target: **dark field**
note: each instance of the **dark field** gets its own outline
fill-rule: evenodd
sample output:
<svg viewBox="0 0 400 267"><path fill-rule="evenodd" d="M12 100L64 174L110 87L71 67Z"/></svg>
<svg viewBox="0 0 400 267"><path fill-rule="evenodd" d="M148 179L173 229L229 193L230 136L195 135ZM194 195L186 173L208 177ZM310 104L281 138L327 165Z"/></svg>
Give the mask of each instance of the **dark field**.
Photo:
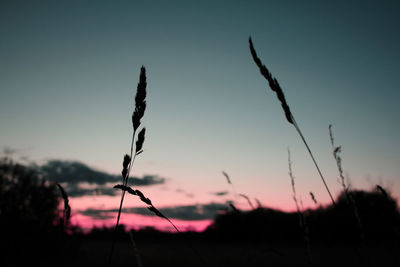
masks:
<svg viewBox="0 0 400 267"><path fill-rule="evenodd" d="M160 239L136 240L137 246L143 266L310 266L305 255L305 250L302 244L276 244L217 242L195 239L183 239L170 237L164 240ZM400 266L399 246L369 246L361 250L361 258L357 253L357 249L351 246L333 245L321 245L312 247L312 266ZM74 254L65 258L64 266L107 266L108 258L111 242L106 240L99 240L87 238L82 238ZM118 242L115 249L112 266L138 266L131 243L127 240ZM192 250L195 249L202 259Z"/></svg>

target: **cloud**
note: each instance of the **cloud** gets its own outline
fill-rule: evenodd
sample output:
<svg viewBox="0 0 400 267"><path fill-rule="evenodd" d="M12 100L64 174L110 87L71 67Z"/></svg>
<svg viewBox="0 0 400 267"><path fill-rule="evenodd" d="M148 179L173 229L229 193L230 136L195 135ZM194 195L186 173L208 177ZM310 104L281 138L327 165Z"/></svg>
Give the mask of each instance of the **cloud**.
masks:
<svg viewBox="0 0 400 267"><path fill-rule="evenodd" d="M165 183L165 178L161 178L155 175L145 175L141 178L133 177L129 178L133 185L134 184L136 186L145 186L152 185L161 184Z"/></svg>
<svg viewBox="0 0 400 267"><path fill-rule="evenodd" d="M186 220L196 220L213 219L218 212L226 208L226 204L214 203L207 203L209 204L197 205L177 206L173 207L165 208L159 210L168 217L177 219Z"/></svg>
<svg viewBox="0 0 400 267"><path fill-rule="evenodd" d="M83 215L89 216L96 219L108 219L116 217L113 215L108 211L99 210L90 208L79 212L80 213Z"/></svg>
<svg viewBox="0 0 400 267"><path fill-rule="evenodd" d="M216 203L207 203L209 204L204 204L181 206L168 207L164 208L159 208L160 211L170 219L191 220L202 220L213 219L219 211L226 209L226 204ZM82 214L96 218L107 218L112 215L109 213L114 213L118 211L117 209L110 209L106 210L102 209L89 209L79 212ZM142 215L154 216L146 207L140 207L138 208L123 208L122 211L124 213L132 213Z"/></svg>
<svg viewBox="0 0 400 267"><path fill-rule="evenodd" d="M17 151L17 150L8 146L4 146L3 151L3 152L6 156L10 156L16 153Z"/></svg>
<svg viewBox="0 0 400 267"><path fill-rule="evenodd" d="M180 188L178 188L174 191L177 193L182 194L189 198L194 198L194 194L192 193L187 192L184 190Z"/></svg>
<svg viewBox="0 0 400 267"><path fill-rule="evenodd" d="M230 192L226 191L219 191L221 192L216 192L210 193L216 196L224 196L228 194Z"/></svg>
<svg viewBox="0 0 400 267"><path fill-rule="evenodd" d="M76 183L83 182L99 184L104 184L108 182L117 182L121 181L121 178L107 173L95 170L82 163L75 161L69 161L51 160L45 164L40 167L40 171L46 175L47 179L61 183L65 182L70 183Z"/></svg>
<svg viewBox="0 0 400 267"><path fill-rule="evenodd" d="M70 197L76 197L92 195L98 196L101 195L113 196L121 193L120 192L120 191L113 188L113 184L108 185L110 186L104 185L93 187L87 187L86 184L80 183L75 184L69 183L64 183L64 186L67 193Z"/></svg>
<svg viewBox="0 0 400 267"><path fill-rule="evenodd" d="M39 172L48 180L63 184L69 196L74 197L88 195L115 195L119 193L119 191L112 188L115 183L122 183L122 175L113 175L102 171L96 170L78 161L71 161L51 160L39 167ZM165 184L165 179L155 175L145 175L141 178L137 177L130 177L130 182L136 186L147 186L161 184Z"/></svg>

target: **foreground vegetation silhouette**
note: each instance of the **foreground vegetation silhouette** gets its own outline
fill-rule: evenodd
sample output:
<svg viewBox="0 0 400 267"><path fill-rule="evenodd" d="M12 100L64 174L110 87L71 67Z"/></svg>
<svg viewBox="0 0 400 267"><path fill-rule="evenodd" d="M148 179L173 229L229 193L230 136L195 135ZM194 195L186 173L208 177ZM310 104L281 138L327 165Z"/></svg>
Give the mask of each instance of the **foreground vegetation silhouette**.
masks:
<svg viewBox="0 0 400 267"><path fill-rule="evenodd" d="M303 235L297 212L290 213L261 207L246 211L222 211L216 215L214 222L203 232L164 233L152 228L147 228L136 231L126 231L123 225L116 230L105 228L101 229L95 228L90 233L84 234L78 229L65 224L65 200L56 185L26 166L17 164L8 159L0 159L0 191L1 253L1 266L24 266L28 263L43 266L84 266L92 261L99 261L103 267L113 235L117 232L120 242L117 247L114 265L123 266L121 252L130 255L126 259L134 256L129 234L134 234L138 252L142 256L143 266L157 266L162 261L173 262L175 266L186 266L190 263L194 266L201 266L197 257L187 245L193 246L213 266L220 266L221 259L228 249L235 250L240 248L247 253L254 253L252 260L255 265L245 265L237 258L244 259L245 255L230 255L226 260L230 266L256 266L272 254L278 266L288 266L284 255L293 256L294 261L304 264L304 256L301 252L303 248ZM378 186L370 192L356 190L348 191L358 208L360 217L363 221L366 245L371 248L381 247L388 251L397 250L400 245L400 215L397 202L384 188ZM336 198L336 204L303 211L310 230L313 258L318 264L318 254L323 255L320 248L328 246L327 251L335 252L345 247L356 247L359 241L358 226L344 191ZM149 256L163 247L169 255L160 256L159 261ZM396 266L398 257L393 258L385 257L384 261L386 266ZM292 251L293 246L298 248ZM174 249L180 252L175 254Z"/></svg>
<svg viewBox="0 0 400 267"><path fill-rule="evenodd" d="M27 263L42 266L50 266L59 261L59 257L62 256L68 237L65 230L68 225L69 213L68 209L60 209L60 203L65 202L64 197L60 191L61 187L55 183L51 183L31 168L18 164L7 158L0 158L0 165L0 249L1 253L0 262L0 266L21 266Z"/></svg>

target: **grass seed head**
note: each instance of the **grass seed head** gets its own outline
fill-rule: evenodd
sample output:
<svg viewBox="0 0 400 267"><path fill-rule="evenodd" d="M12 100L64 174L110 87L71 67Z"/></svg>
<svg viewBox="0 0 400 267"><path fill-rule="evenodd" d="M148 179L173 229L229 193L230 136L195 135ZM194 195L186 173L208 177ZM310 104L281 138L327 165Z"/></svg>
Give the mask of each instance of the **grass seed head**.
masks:
<svg viewBox="0 0 400 267"><path fill-rule="evenodd" d="M137 195L136 190L132 189L131 187L120 184L118 184L113 187L114 188L119 189L125 191L126 191L131 194L133 195Z"/></svg>
<svg viewBox="0 0 400 267"><path fill-rule="evenodd" d="M146 128L144 128L139 132L137 141L136 142L136 153L138 156L138 153L142 151L143 145L145 138L145 134Z"/></svg>
<svg viewBox="0 0 400 267"><path fill-rule="evenodd" d="M69 203L69 199L67 194L62 186L58 183L56 183L56 184L60 191L63 199L64 201L64 212L65 222L69 220L71 215L71 209Z"/></svg>
<svg viewBox="0 0 400 267"><path fill-rule="evenodd" d="M229 176L226 172L222 171L222 173L226 178L227 182L230 184L232 184Z"/></svg>
<svg viewBox="0 0 400 267"><path fill-rule="evenodd" d="M314 192L310 192L310 195L313 202L317 205L318 203L316 199L314 194L312 193Z"/></svg>
<svg viewBox="0 0 400 267"><path fill-rule="evenodd" d="M150 199L145 197L143 193L139 190L135 190L137 195L140 197L141 201L149 205L152 205L152 203Z"/></svg>
<svg viewBox="0 0 400 267"><path fill-rule="evenodd" d="M151 206L147 208L157 216L165 219L166 219L166 216L165 216L157 209L153 206Z"/></svg>
<svg viewBox="0 0 400 267"><path fill-rule="evenodd" d="M385 198L386 199L388 199L388 194L384 188L382 186L378 185L376 187L378 191L380 191Z"/></svg>
<svg viewBox="0 0 400 267"><path fill-rule="evenodd" d="M129 155L127 153L124 157L123 164L123 168L126 169L127 169L129 164L131 161L131 159Z"/></svg>
<svg viewBox="0 0 400 267"><path fill-rule="evenodd" d="M258 67L260 71L260 72L267 80L269 84L271 90L275 92L279 101L281 102L281 105L284 111L285 115L286 118L289 123L294 124L293 117L289 107L287 103L283 92L276 78L273 78L270 72L257 56L255 49L252 42L251 38L249 38L249 41L250 51L254 61Z"/></svg>
<svg viewBox="0 0 400 267"><path fill-rule="evenodd" d="M146 103L145 99L147 94L146 91L147 84L146 79L146 71L144 67L142 66L140 75L140 79L137 88L137 90L135 98L135 108L132 116L132 120L134 131L136 131L140 125L140 121L144 114L146 107Z"/></svg>

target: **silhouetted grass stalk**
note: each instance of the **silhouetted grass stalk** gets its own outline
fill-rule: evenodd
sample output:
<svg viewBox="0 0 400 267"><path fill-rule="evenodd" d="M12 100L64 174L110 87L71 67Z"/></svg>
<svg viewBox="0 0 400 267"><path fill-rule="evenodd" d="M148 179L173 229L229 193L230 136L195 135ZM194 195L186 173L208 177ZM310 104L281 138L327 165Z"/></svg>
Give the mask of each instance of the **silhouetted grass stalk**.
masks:
<svg viewBox="0 0 400 267"><path fill-rule="evenodd" d="M64 202L64 206L63 215L61 222L62 229L64 232L67 227L68 227L70 218L71 216L71 208L69 204L69 199L67 194L62 186L58 183L56 183L56 185L59 189L62 196Z"/></svg>
<svg viewBox="0 0 400 267"><path fill-rule="evenodd" d="M231 180L229 175L224 171L222 171L222 173L225 177L228 184L230 185L232 189L231 194L233 194L233 196L234 200L230 201L233 203L238 200L238 195L236 191L235 187Z"/></svg>
<svg viewBox="0 0 400 267"><path fill-rule="evenodd" d="M115 244L116 234L122 210L123 202L126 192L139 197L141 201L147 205L148 210L155 214L157 216L163 218L169 222L178 233L181 233L177 226L166 216L159 211L152 203L152 201L143 194L140 190L131 188L128 184L128 179L134 162L137 156L143 152L143 145L145 138L146 129L142 128L137 136L135 150L133 149L137 130L141 124L140 120L142 119L146 108L146 86L147 86L145 69L142 65L140 76L140 80L137 87L137 92L135 98L135 108L132 116L133 132L130 151L130 155L124 155L122 175L123 179L123 184L118 184L113 187L122 190L120 205L119 207L116 225L114 231L114 235L110 253L108 266L111 266L112 256ZM193 248L192 249L199 257L204 264L204 262L200 254ZM138 258L137 262L141 264L141 262L138 254L135 256ZM132 235L130 236L132 244L135 244Z"/></svg>
<svg viewBox="0 0 400 267"><path fill-rule="evenodd" d="M232 188L232 191L234 195L234 198L237 202L238 196L239 196L245 199L246 199L247 202L252 210L254 210L254 206L251 201L249 197L247 195L243 194L239 194L237 193L234 185L231 180L229 175L224 171L222 171L222 173L225 177L228 183ZM239 212L239 209L233 204L235 203L229 203L229 205L235 212Z"/></svg>
<svg viewBox="0 0 400 267"><path fill-rule="evenodd" d="M141 154L145 135L145 127L139 132L136 144L136 150L133 155L133 146L136 135L137 130L139 127L146 108L146 89L147 85L146 78L146 70L142 65L140 74L139 81L135 98L135 108L132 117L133 133L131 142L130 155L124 155L122 175L123 179L123 185L127 186L129 177L132 167L137 155ZM116 239L116 235L119 224L123 203L125 195L125 191L123 189L121 196L117 219L114 231L112 245L110 251L109 257L108 266L111 266L112 257L114 249Z"/></svg>
<svg viewBox="0 0 400 267"><path fill-rule="evenodd" d="M305 145L310 156L328 193L330 197L333 204L336 204L332 195L317 163L310 148L293 116L287 103L283 92L276 78L273 78L271 74L264 64L263 66L261 61L258 57L254 48L251 38L249 40L250 50L254 61L259 68L260 72L263 76L267 80L272 91L276 93L277 97L281 103L281 105L284 111L287 121L294 126L300 137Z"/></svg>
<svg viewBox="0 0 400 267"><path fill-rule="evenodd" d="M315 205L318 205L318 201L316 199L315 194L314 196L313 192L310 191L309 193L311 198Z"/></svg>
<svg viewBox="0 0 400 267"><path fill-rule="evenodd" d="M250 199L247 195L243 194L239 194L239 196L245 199L246 199L247 203L248 203L251 209L252 210L254 210L255 209L253 204L252 203Z"/></svg>
<svg viewBox="0 0 400 267"><path fill-rule="evenodd" d="M292 165L290 151L288 148L288 162L289 174L291 182L293 197L294 203L295 201L296 208L299 218L299 225L303 232L303 239L305 243L306 249L306 256L308 260L309 265L311 266L312 264L312 257L311 252L310 237L309 228L305 218L305 216L302 210L298 200L297 197L295 186L295 179L292 170Z"/></svg>
<svg viewBox="0 0 400 267"><path fill-rule="evenodd" d="M343 174L342 161L340 154L341 152L341 146L335 146L334 141L334 139L332 129L332 125L329 125L329 131L330 139L333 150L333 155L335 159L339 174L340 180L340 182L343 188L344 193L356 219L359 229L360 240L360 244L363 244L365 236L364 235L364 230L363 225L360 218L357 206L354 200L349 191L349 186L346 185L345 178Z"/></svg>

